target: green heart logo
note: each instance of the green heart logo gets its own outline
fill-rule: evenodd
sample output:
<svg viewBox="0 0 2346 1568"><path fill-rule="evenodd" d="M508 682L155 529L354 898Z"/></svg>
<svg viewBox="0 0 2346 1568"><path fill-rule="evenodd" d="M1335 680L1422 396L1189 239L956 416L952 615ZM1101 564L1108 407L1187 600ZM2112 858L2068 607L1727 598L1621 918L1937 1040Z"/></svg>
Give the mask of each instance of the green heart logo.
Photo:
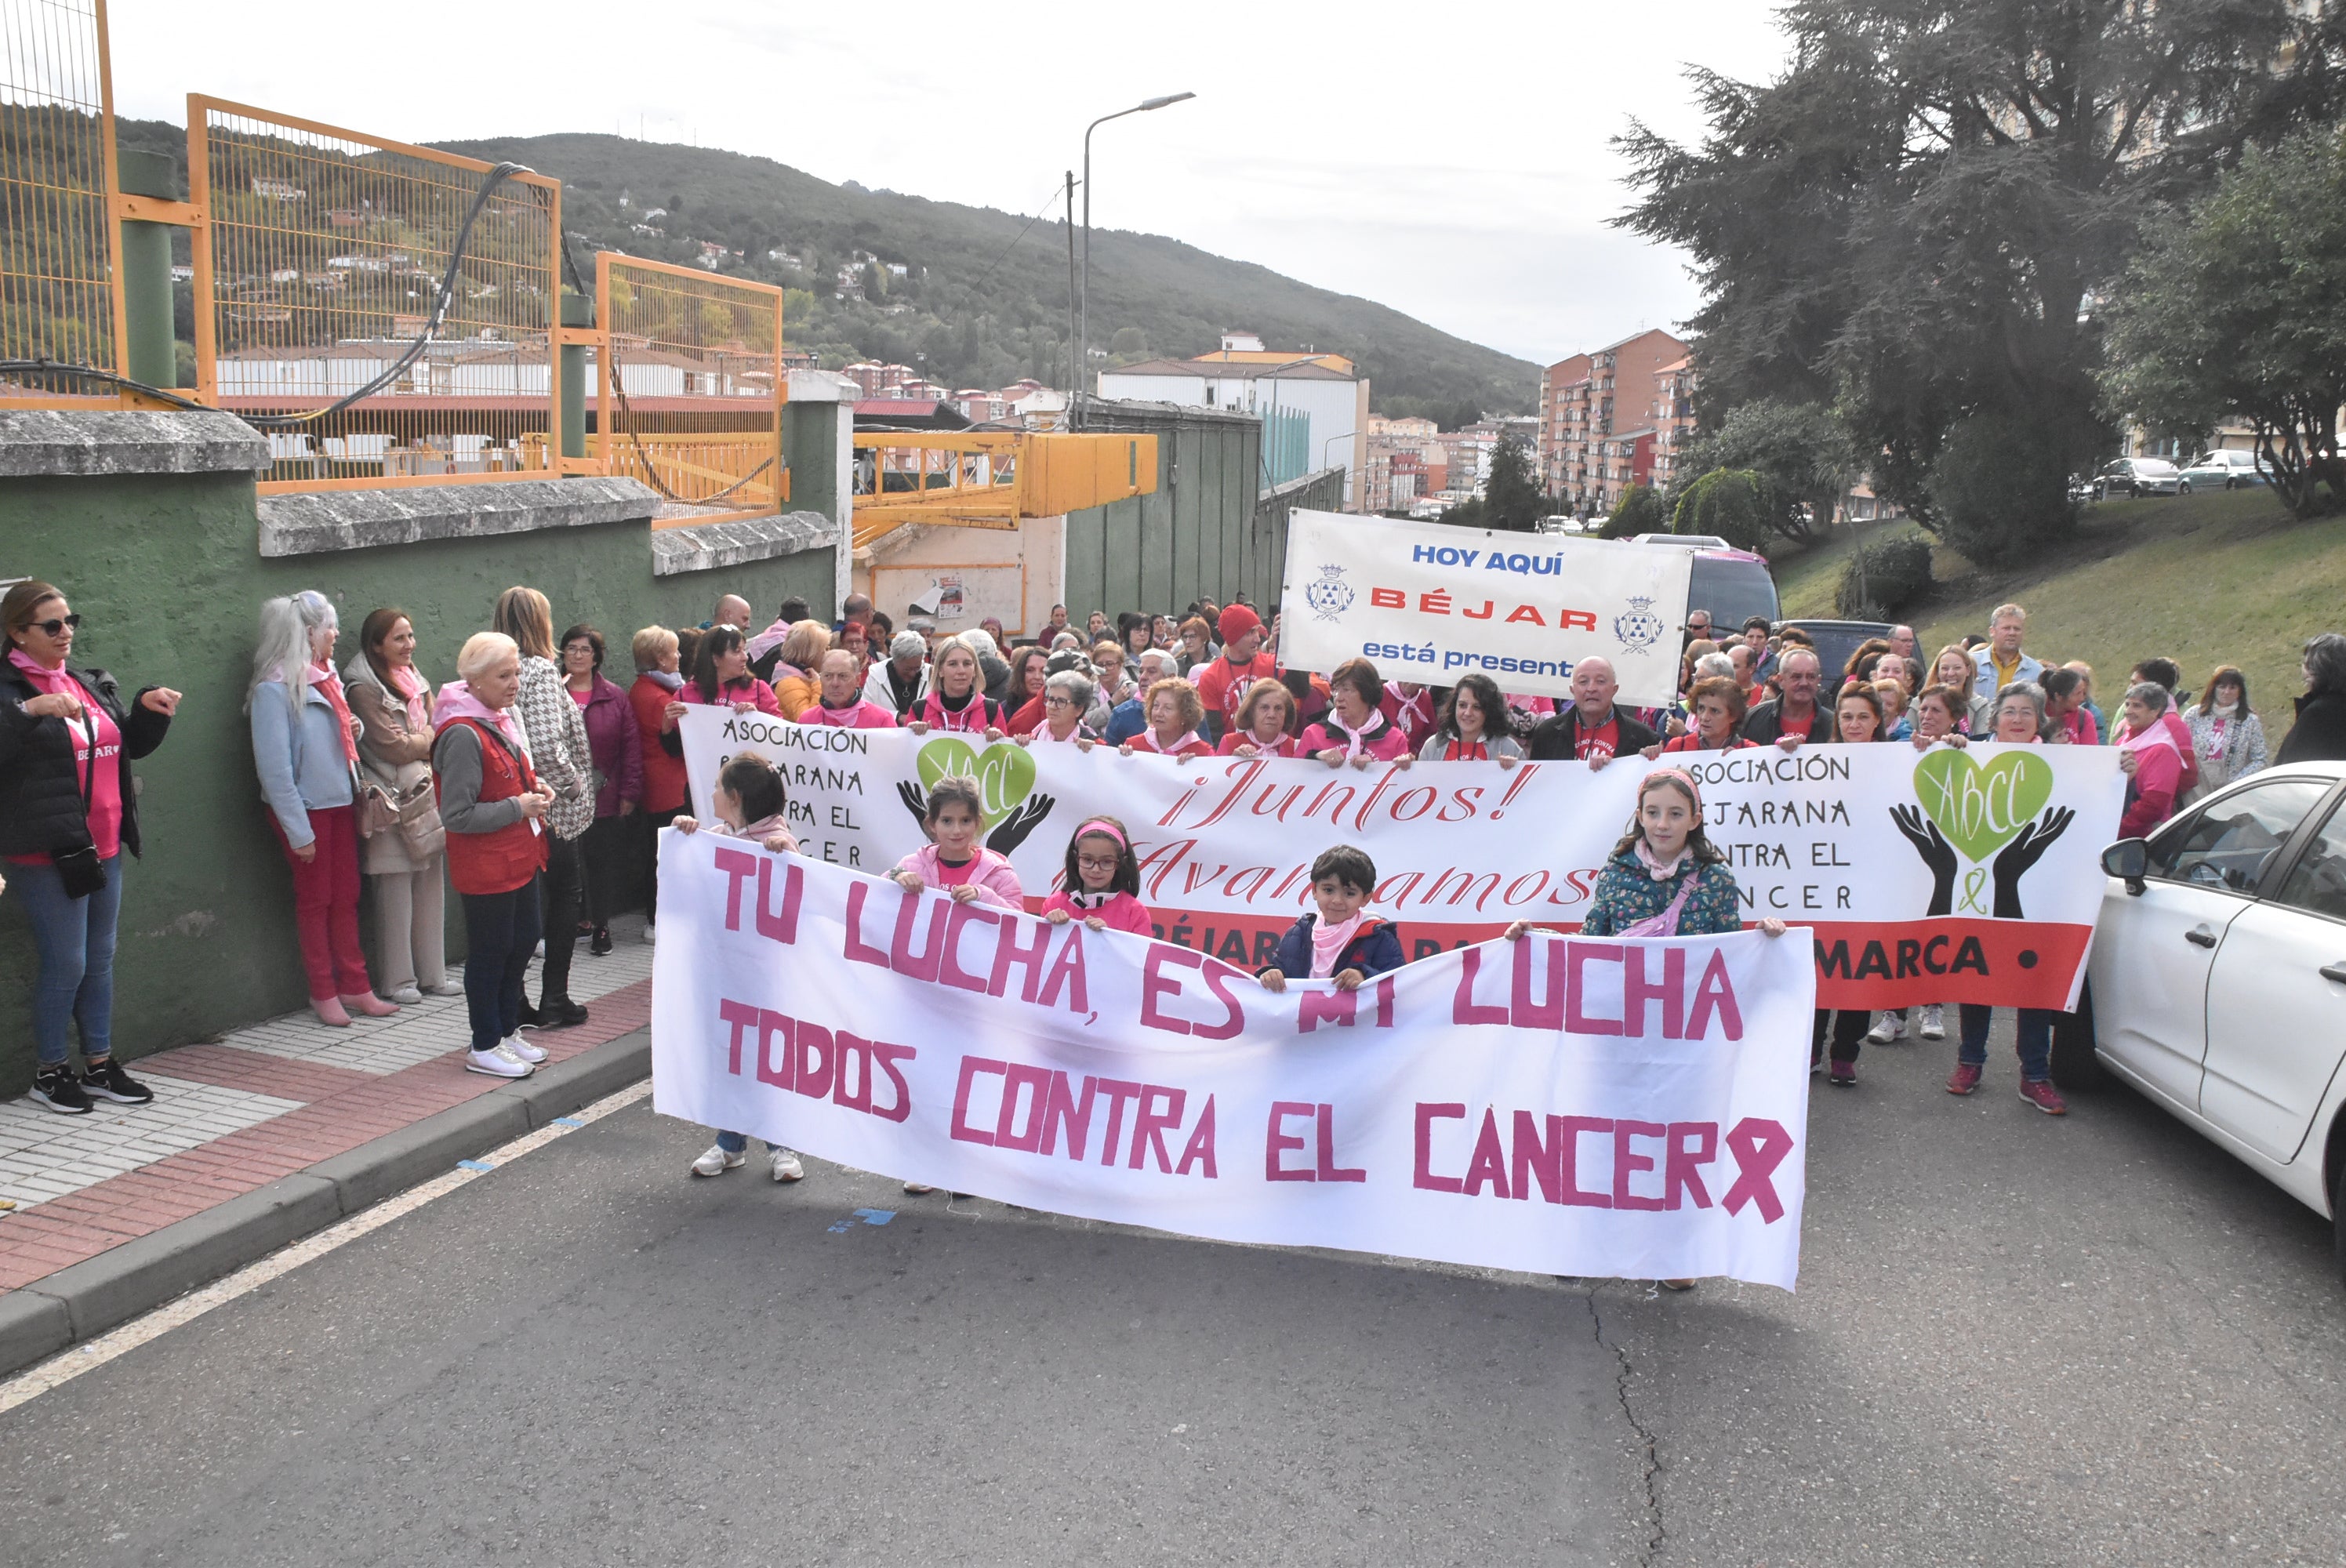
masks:
<svg viewBox="0 0 2346 1568"><path fill-rule="evenodd" d="M984 824L989 830L1029 795L1037 771L1027 749L1005 741L988 745L982 753L964 738L943 737L926 742L916 754L917 773L924 792L933 789L941 779L955 776L974 777L978 781L984 808Z"/></svg>
<svg viewBox="0 0 2346 1568"><path fill-rule="evenodd" d="M2045 808L2053 791L2054 771L2051 762L2032 751L2014 750L1983 767L1964 751L1934 748L1916 765L1913 779L1920 804L1951 845L1974 863L1984 861L2011 840Z"/></svg>

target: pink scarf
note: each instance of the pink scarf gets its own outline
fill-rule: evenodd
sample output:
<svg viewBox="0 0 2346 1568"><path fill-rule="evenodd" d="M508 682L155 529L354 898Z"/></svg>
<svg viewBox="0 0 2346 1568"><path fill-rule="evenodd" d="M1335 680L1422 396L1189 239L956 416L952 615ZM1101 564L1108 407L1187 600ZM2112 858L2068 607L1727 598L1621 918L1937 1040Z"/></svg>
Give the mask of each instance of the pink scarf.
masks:
<svg viewBox="0 0 2346 1568"><path fill-rule="evenodd" d="M1386 698L1396 705L1390 718L1406 735L1414 738L1432 727L1433 717L1431 689L1423 689L1413 697L1405 697L1401 692L1399 683L1388 681L1384 689Z"/></svg>
<svg viewBox="0 0 2346 1568"><path fill-rule="evenodd" d="M1196 730L1188 731L1168 746L1158 743L1154 730L1145 730L1134 738L1132 743L1137 751L1172 756L1176 756L1193 744L1202 746L1207 744Z"/></svg>
<svg viewBox="0 0 2346 1568"><path fill-rule="evenodd" d="M1361 755L1364 748L1365 739L1385 718L1381 712L1373 709L1370 713L1367 722L1357 731L1344 724L1337 709L1332 705L1321 718L1326 728L1347 737L1346 758L1348 761Z"/></svg>
<svg viewBox="0 0 2346 1568"><path fill-rule="evenodd" d="M410 728L420 733L431 727L427 702L428 686L412 667L392 667L388 672L392 690L403 699Z"/></svg>
<svg viewBox="0 0 2346 1568"><path fill-rule="evenodd" d="M330 665L315 663L307 669L308 683L321 690L336 718L341 742L347 764L354 768L358 761L358 750L350 710L341 680Z"/></svg>
<svg viewBox="0 0 2346 1568"><path fill-rule="evenodd" d="M2163 715L2146 729L2122 735L2116 743L2120 751L2139 751L2154 746L2163 746L2181 755L2181 750L2166 725Z"/></svg>
<svg viewBox="0 0 2346 1568"><path fill-rule="evenodd" d="M1362 910L1341 924L1331 926L1322 919L1316 922L1311 934L1312 960L1311 978L1319 979L1330 978L1347 944L1353 939L1367 916Z"/></svg>
<svg viewBox="0 0 2346 1568"><path fill-rule="evenodd" d="M528 748L521 728L511 709L492 709L471 694L467 682L460 680L444 683L437 697L434 714L434 736L457 720L469 718L495 728L506 738L518 754L528 756Z"/></svg>

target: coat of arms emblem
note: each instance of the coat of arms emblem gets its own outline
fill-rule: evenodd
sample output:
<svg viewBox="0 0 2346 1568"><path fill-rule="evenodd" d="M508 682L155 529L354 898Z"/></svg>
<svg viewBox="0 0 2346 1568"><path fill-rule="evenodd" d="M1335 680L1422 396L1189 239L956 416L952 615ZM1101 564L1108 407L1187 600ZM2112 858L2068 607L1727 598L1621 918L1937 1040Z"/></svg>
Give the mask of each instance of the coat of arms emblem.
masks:
<svg viewBox="0 0 2346 1568"><path fill-rule="evenodd" d="M1344 579L1345 569L1341 565L1329 564L1321 565L1320 578L1307 585L1304 595L1307 603L1320 619L1334 622L1354 603L1355 592Z"/></svg>
<svg viewBox="0 0 2346 1568"><path fill-rule="evenodd" d="M1668 630L1663 616L1652 611L1652 598L1632 596L1628 602L1631 608L1615 617L1613 625L1617 637L1625 648L1641 653L1651 647L1664 636Z"/></svg>

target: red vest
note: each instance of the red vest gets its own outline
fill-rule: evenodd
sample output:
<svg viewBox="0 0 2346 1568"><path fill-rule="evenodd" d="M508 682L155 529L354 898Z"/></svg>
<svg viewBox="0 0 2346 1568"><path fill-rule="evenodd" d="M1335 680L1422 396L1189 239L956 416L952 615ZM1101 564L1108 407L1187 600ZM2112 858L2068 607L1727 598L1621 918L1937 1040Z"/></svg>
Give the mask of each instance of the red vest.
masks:
<svg viewBox="0 0 2346 1568"><path fill-rule="evenodd" d="M460 894L498 894L520 889L548 862L542 820L535 825L525 818L486 833L446 832L450 878ZM488 728L472 718L457 718L451 722L469 726L477 735L482 754L482 779L477 799L483 803L512 799L537 789L537 782L526 759L514 750L500 734L493 738ZM435 801L439 799L440 781L434 777Z"/></svg>

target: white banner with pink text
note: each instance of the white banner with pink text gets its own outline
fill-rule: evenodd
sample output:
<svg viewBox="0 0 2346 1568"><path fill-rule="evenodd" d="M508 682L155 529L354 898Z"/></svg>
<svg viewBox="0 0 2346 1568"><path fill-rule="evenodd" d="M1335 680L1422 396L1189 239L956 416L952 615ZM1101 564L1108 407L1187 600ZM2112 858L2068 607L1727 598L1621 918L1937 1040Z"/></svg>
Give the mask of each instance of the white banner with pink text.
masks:
<svg viewBox="0 0 2346 1568"><path fill-rule="evenodd" d="M1642 1278L1720 1276L1793 1288L1804 1191L1808 1051L1816 979L1805 943L1756 933L1637 942L1541 934L1442 952L1348 993L1305 980L1274 994L1242 969L1176 944L960 901L738 840L667 830L660 838L661 916L652 1010L655 1107L662 1114L756 1135L837 1163L1042 1210L1233 1242L1321 1247L1553 1274Z"/></svg>

